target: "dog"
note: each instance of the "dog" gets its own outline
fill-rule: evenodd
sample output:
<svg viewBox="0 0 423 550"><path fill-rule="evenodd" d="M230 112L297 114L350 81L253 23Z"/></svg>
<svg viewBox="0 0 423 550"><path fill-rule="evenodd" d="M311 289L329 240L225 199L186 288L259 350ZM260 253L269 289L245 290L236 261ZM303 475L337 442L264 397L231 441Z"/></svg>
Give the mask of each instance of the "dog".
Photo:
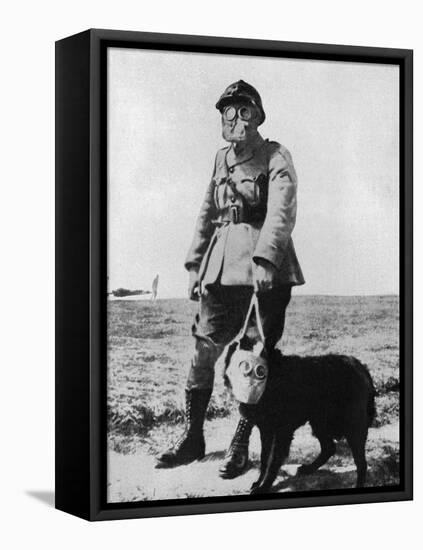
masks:
<svg viewBox="0 0 423 550"><path fill-rule="evenodd" d="M261 459L260 476L251 488L251 494L269 492L281 466L287 457L295 430L308 421L321 446L321 453L312 463L302 465L299 469L297 475L305 475L314 473L336 453L336 445L335 441L345 437L352 452L357 470L356 486L361 488L365 484L367 467L365 449L368 432L375 415L375 388L367 367L354 357L341 355L305 356L284 356L276 349L267 354L268 374L266 386L259 402L255 405L240 403L240 413L259 429L261 441ZM228 347L224 360L225 383L230 387L230 382L226 374L232 356L240 344L236 342Z"/></svg>

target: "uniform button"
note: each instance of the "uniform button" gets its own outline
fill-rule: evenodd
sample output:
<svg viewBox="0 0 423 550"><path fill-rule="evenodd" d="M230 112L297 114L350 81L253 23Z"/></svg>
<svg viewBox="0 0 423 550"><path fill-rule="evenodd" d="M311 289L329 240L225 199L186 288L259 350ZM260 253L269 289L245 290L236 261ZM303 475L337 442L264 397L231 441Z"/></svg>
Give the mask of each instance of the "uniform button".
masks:
<svg viewBox="0 0 423 550"><path fill-rule="evenodd" d="M229 170L230 173L233 173L234 171L234 167L230 167Z"/></svg>
<svg viewBox="0 0 423 550"><path fill-rule="evenodd" d="M235 198L234 196L231 196L230 199L232 203L234 203L236 199Z"/></svg>

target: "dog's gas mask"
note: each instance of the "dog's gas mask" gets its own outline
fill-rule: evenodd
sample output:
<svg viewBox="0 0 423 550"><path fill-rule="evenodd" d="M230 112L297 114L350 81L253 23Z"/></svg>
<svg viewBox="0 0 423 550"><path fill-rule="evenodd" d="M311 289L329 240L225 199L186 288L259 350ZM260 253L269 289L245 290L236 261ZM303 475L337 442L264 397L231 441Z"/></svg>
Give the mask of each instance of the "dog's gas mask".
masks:
<svg viewBox="0 0 423 550"><path fill-rule="evenodd" d="M268 376L268 367L266 359L261 355L262 350L255 348L252 351L237 349L232 355L228 366L226 370L226 375L228 378L235 398L241 403L253 405L258 403L264 392Z"/></svg>
<svg viewBox="0 0 423 550"><path fill-rule="evenodd" d="M235 398L241 403L252 405L257 404L265 391L269 371L264 346L264 336L258 308L257 296L254 293L246 318L244 326L239 336L229 347L225 362L226 364L225 375L228 380ZM243 349L245 341L251 341L246 335L251 315L253 308L255 308L258 335L260 340L256 342L252 349Z"/></svg>

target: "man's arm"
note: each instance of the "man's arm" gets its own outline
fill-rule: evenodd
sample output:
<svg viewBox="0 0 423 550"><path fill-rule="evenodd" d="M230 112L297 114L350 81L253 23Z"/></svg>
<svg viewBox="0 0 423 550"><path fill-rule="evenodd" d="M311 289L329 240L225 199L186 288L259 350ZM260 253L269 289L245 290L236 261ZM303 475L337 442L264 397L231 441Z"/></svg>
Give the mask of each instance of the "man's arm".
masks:
<svg viewBox="0 0 423 550"><path fill-rule="evenodd" d="M185 268L188 270L199 269L203 256L207 249L211 237L215 228L211 221L216 218L216 208L214 198L214 191L215 187L214 174L208 186L196 223L193 239L185 261Z"/></svg>
<svg viewBox="0 0 423 550"><path fill-rule="evenodd" d="M275 149L269 160L269 174L267 214L252 258L257 265L272 266L277 269L281 268L285 255L285 251L295 225L297 206L296 194L297 188L297 178L290 153L280 145L275 144Z"/></svg>
<svg viewBox="0 0 423 550"><path fill-rule="evenodd" d="M185 261L185 268L190 272L188 290L188 295L191 300L199 300L198 273L202 259L206 251L215 228L211 221L216 218L216 207L214 198L215 188L215 177L217 160L217 156L216 158L213 175L207 189L196 223L193 240Z"/></svg>

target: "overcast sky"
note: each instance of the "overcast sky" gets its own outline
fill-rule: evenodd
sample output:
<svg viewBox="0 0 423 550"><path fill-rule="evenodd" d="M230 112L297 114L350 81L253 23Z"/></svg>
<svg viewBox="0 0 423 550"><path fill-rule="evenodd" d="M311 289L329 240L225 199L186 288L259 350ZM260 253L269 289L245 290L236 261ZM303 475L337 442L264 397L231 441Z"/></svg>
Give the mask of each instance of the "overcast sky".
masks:
<svg viewBox="0 0 423 550"><path fill-rule="evenodd" d="M259 129L263 137L280 142L291 151L298 176L298 214L293 239L306 281L305 285L296 289L297 294L376 294L397 293L399 284L399 226L398 203L399 169L399 74L397 66L151 51L109 48L109 127L108 131L109 287L150 288L155 274L160 273L159 297L182 297L186 295L187 275L183 266L202 199L211 176L216 150L226 145L221 136L220 116L214 105L227 85L241 78L255 86L261 95L267 119Z"/></svg>

